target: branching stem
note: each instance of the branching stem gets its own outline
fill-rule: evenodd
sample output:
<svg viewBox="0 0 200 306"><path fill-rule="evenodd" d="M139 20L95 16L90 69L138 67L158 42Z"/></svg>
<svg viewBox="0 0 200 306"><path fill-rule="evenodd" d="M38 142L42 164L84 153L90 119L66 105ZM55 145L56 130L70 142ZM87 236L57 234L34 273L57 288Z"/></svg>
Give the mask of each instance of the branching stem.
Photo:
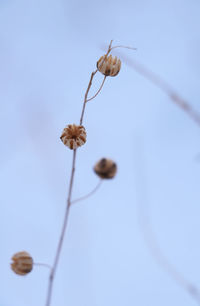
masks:
<svg viewBox="0 0 200 306"><path fill-rule="evenodd" d="M87 194L83 196L72 201L71 200L71 204L74 204L78 202L86 199L93 195L100 187L103 181L101 178L100 180L93 190L91 191Z"/></svg>
<svg viewBox="0 0 200 306"><path fill-rule="evenodd" d="M86 102L88 102L94 99L100 92L103 86L106 79L106 76L104 76L104 78L101 84L101 85L98 90L95 94L95 95L88 99L87 100Z"/></svg>
<svg viewBox="0 0 200 306"><path fill-rule="evenodd" d="M53 265L50 273L48 287L46 303L45 306L50 306L51 302L52 293L53 285L57 268L62 248L65 234L68 222L68 220L71 204L71 198L73 186L75 169L76 159L76 150L77 149L73 150L73 156L71 173L69 186L67 202L65 214L63 223L59 240ZM91 73L91 75L89 83L87 89L85 93L83 105L80 120L80 125L82 125L83 120L84 116L86 103L88 99L88 94L92 85L92 82L94 77L98 70L96 69L95 71ZM111 41L108 48L107 54L109 53L111 49L112 41ZM99 91L95 96L99 93L103 85L102 85Z"/></svg>
<svg viewBox="0 0 200 306"><path fill-rule="evenodd" d="M87 101L87 97L92 84L93 79L98 70L97 69L93 72L92 72L88 86L85 94L83 106L80 120L80 125L82 125L84 115L86 103Z"/></svg>

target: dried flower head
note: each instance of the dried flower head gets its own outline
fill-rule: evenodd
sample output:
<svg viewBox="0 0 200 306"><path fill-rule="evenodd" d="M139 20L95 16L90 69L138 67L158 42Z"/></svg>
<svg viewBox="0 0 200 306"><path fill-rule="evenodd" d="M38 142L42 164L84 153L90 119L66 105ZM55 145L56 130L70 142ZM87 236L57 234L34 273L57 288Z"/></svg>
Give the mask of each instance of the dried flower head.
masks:
<svg viewBox="0 0 200 306"><path fill-rule="evenodd" d="M117 166L115 162L110 159L104 158L103 158L97 162L94 168L95 173L101 178L104 179L109 179L113 178L116 174L117 170Z"/></svg>
<svg viewBox="0 0 200 306"><path fill-rule="evenodd" d="M82 125L68 124L64 129L62 134L60 138L65 145L74 150L83 145L86 141L86 133L85 129Z"/></svg>
<svg viewBox="0 0 200 306"><path fill-rule="evenodd" d="M25 275L32 271L33 264L33 260L32 258L27 252L23 251L21 252L17 252L19 253L14 254L12 258L13 262L11 265L11 268L16 274L21 275Z"/></svg>
<svg viewBox="0 0 200 306"><path fill-rule="evenodd" d="M106 54L99 59L97 63L97 67L100 72L106 76L115 76L119 73L121 66L121 60L116 57L113 58L112 55L109 55L108 58Z"/></svg>

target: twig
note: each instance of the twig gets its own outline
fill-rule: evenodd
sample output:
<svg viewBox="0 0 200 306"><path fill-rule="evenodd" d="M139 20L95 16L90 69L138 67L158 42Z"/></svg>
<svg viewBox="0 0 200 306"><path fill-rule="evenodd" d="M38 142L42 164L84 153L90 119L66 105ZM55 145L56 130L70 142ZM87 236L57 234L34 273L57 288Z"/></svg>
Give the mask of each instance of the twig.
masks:
<svg viewBox="0 0 200 306"><path fill-rule="evenodd" d="M71 173L69 187L68 193L67 204L63 223L61 233L58 244L55 257L54 262L49 278L48 289L47 293L46 306L50 306L52 294L53 284L55 277L55 275L57 268L60 256L66 230L68 222L69 213L71 204L71 197L74 179L75 168L76 160L76 148L73 152L72 168ZM85 93L83 105L80 120L80 124L81 126L83 121L85 110L85 108L89 91L91 87L94 76L97 72L97 68L95 71L91 73L91 75L89 83L87 89ZM110 52L112 41L111 41L108 48L107 54Z"/></svg>
<svg viewBox="0 0 200 306"><path fill-rule="evenodd" d="M140 147L139 143L135 146L137 149L135 153L138 156L135 156L135 178L137 201L136 199L137 205L138 219L140 228L147 246L156 261L178 284L194 298L200 306L200 293L197 287L188 281L177 269L168 259L163 253L161 249L153 231L149 216L147 204L147 195L146 197L147 192L144 169L145 165L144 164L144 160L143 153Z"/></svg>
<svg viewBox="0 0 200 306"><path fill-rule="evenodd" d="M122 58L126 64L136 71L151 82L158 87L169 96L170 99L189 116L199 125L200 125L200 114L192 108L190 104L178 95L166 81L155 73L145 67L141 64L135 61L134 61L120 53L120 58ZM124 46L119 45L119 46L110 47L108 53L112 50L116 48L124 48L131 49L135 50L135 48ZM102 50L106 49L103 47L101 47Z"/></svg>
<svg viewBox="0 0 200 306"><path fill-rule="evenodd" d="M92 72L88 86L85 94L83 106L80 120L80 125L82 125L84 113L85 112L85 108L87 100L87 97L92 84L92 79L93 81L94 76L97 72L98 71L97 69L93 72Z"/></svg>
<svg viewBox="0 0 200 306"><path fill-rule="evenodd" d="M80 125L82 125L83 119L84 114L85 110L86 103L88 102L87 99L88 101L87 97L92 84L93 79L98 70L97 68L94 72L92 72L88 86L85 94L83 106L80 120ZM112 39L110 43L105 57L110 53L112 44ZM103 61L100 67L103 65L104 61ZM104 81L103 84L105 81L104 79Z"/></svg>
<svg viewBox="0 0 200 306"><path fill-rule="evenodd" d="M83 196L72 201L71 200L71 204L74 204L78 202L86 199L93 195L100 187L103 181L101 178L100 180L93 190L91 191L87 194Z"/></svg>
<svg viewBox="0 0 200 306"><path fill-rule="evenodd" d="M123 58L125 63L140 74L151 82L158 87L169 96L170 99L180 108L188 115L199 125L200 125L200 114L192 108L190 104L178 95L166 81L162 78L142 65L135 61L131 60L128 58L120 54L120 57Z"/></svg>
<svg viewBox="0 0 200 306"><path fill-rule="evenodd" d="M86 102L88 102L94 99L100 92L103 86L106 79L106 77L105 75L101 85L98 90L95 94L95 95L88 99L87 100Z"/></svg>
<svg viewBox="0 0 200 306"><path fill-rule="evenodd" d="M44 263L38 263L34 262L33 265L36 266L41 266L51 269L53 268L49 265Z"/></svg>
<svg viewBox="0 0 200 306"><path fill-rule="evenodd" d="M110 51L116 48L124 48L132 50L137 50L137 48L130 47L128 46L118 45L110 48L112 49Z"/></svg>
<svg viewBox="0 0 200 306"><path fill-rule="evenodd" d="M47 295L46 306L49 306L51 301L52 292L53 284L58 263L61 252L62 247L66 229L67 225L68 218L70 209L71 200L71 196L74 178L75 167L76 155L76 150L73 150L73 154L72 167L70 181L68 194L66 211L65 213L64 220L60 237L58 244L58 245L54 262L49 278L49 282L48 291Z"/></svg>

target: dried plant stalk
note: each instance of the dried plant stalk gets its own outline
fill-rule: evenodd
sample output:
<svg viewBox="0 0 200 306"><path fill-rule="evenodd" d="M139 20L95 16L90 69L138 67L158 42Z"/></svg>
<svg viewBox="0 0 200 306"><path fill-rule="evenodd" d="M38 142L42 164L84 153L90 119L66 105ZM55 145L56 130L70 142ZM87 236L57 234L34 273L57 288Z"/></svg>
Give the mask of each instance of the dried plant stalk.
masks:
<svg viewBox="0 0 200 306"><path fill-rule="evenodd" d="M48 291L47 293L46 306L49 306L51 302L52 293L54 278L55 280L55 275L57 268L62 248L65 234L67 226L70 209L71 203L72 203L71 198L73 186L75 169L76 159L77 148L73 150L73 156L71 173L68 194L66 210L65 214L62 228L61 233L58 244L54 261L49 278ZM104 78L103 82L100 88L97 92L92 98L88 99L88 94L92 85L92 82L94 77L98 70L97 68L95 71L91 73L91 75L87 89L85 93L83 105L80 120L80 126L82 126L85 111L86 103L91 100L95 98L98 95L102 88L104 84L106 78ZM111 50L112 41L111 41L107 51L106 56L108 55Z"/></svg>
<svg viewBox="0 0 200 306"><path fill-rule="evenodd" d="M65 213L61 231L52 267L47 264L39 263L34 263L32 257L26 252L20 252L15 254L12 259L13 259L12 268L14 272L20 275L25 275L32 270L33 265L44 266L50 268L50 272L48 284L48 288L46 302L45 306L50 306L51 302L54 281L60 257L69 217L71 204L84 200L96 192L102 183L102 179L110 179L114 177L117 170L117 166L112 160L104 158L97 163L94 168L95 173L101 178L96 187L90 192L84 196L74 200L71 200L74 180L76 161L77 149L86 142L86 133L85 129L82 125L85 113L86 103L94 99L101 91L108 76L114 77L119 73L121 65L121 61L115 57L108 56L111 51L116 48L136 49L121 45L112 47L112 40L108 47L106 54L101 57L97 63L97 69L91 73L90 79L85 93L80 120L80 125L71 124L65 127L61 136L61 141L73 151L72 165ZM141 228L148 246L155 258L167 271L196 301L200 306L200 293L197 287L186 280L168 260L161 251L154 236L148 217L147 212L138 200L139 208L139 218L141 222ZM149 70L134 61L128 60L128 64L135 70L153 83L167 94L174 103L184 111L200 126L200 115L184 100L177 95L166 82ZM88 95L91 88L94 77L98 71L105 75L98 90L92 97L88 98Z"/></svg>

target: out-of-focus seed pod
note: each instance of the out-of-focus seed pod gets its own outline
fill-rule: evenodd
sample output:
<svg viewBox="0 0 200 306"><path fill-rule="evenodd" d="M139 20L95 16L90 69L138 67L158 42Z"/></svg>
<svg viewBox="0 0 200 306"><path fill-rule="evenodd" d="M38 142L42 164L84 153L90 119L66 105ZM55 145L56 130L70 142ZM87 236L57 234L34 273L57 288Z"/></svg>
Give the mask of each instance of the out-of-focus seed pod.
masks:
<svg viewBox="0 0 200 306"><path fill-rule="evenodd" d="M110 159L104 158L103 158L97 162L94 168L95 173L101 178L104 179L109 179L113 178L116 174L117 170L117 166L115 162Z"/></svg>
<svg viewBox="0 0 200 306"><path fill-rule="evenodd" d="M11 268L16 274L21 275L25 275L32 271L33 264L33 260L32 258L27 252L23 251L21 252L19 252L13 255L12 259Z"/></svg>
<svg viewBox="0 0 200 306"><path fill-rule="evenodd" d="M86 142L86 133L85 129L82 125L68 124L64 129L62 134L60 138L63 143L71 149L73 150L76 149L81 146Z"/></svg>
<svg viewBox="0 0 200 306"><path fill-rule="evenodd" d="M112 55L106 56L108 55L103 55L105 56L101 56L97 63L97 67L100 72L106 76L115 76L119 73L121 66L121 60L116 57L112 57Z"/></svg>

